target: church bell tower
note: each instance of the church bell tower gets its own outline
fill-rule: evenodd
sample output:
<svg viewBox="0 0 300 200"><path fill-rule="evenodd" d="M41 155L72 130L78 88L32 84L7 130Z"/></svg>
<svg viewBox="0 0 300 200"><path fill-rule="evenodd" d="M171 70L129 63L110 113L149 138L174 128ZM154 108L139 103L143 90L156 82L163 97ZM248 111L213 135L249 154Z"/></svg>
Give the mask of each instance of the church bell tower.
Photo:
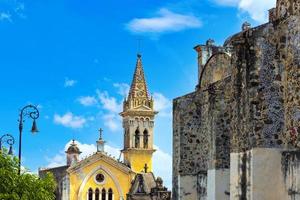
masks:
<svg viewBox="0 0 300 200"><path fill-rule="evenodd" d="M125 163L129 165L134 172L152 172L152 154L156 151L153 147L154 125L154 117L158 113L154 111L153 104L154 103L152 97L150 97L148 92L141 59L141 55L138 54L136 66L130 90L127 99L124 100L123 105L123 112L119 114L123 117L124 139L124 147L122 151L124 155L124 159Z"/></svg>

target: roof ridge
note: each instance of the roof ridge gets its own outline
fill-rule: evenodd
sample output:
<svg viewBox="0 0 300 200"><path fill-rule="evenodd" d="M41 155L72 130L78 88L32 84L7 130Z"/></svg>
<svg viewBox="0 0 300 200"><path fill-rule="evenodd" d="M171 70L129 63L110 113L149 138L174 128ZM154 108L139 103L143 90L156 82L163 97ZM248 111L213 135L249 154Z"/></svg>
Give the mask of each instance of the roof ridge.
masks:
<svg viewBox="0 0 300 200"><path fill-rule="evenodd" d="M94 153L87 156L78 161L77 163L72 166L69 167L72 168L73 168L77 166L82 163L88 159L98 154L100 154L113 161L117 163L122 165L122 166L127 168L131 170L130 167L120 160L119 160L114 157L110 155L106 152L94 152Z"/></svg>

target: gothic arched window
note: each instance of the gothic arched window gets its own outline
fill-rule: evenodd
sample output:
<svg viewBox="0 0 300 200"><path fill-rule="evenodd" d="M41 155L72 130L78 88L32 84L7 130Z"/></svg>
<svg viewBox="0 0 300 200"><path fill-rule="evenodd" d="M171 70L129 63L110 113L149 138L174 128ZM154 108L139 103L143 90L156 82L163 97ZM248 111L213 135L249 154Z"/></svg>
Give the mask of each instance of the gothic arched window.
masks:
<svg viewBox="0 0 300 200"><path fill-rule="evenodd" d="M89 188L88 193L88 200L92 200L93 198L93 192L92 188Z"/></svg>
<svg viewBox="0 0 300 200"><path fill-rule="evenodd" d="M102 199L100 200L106 200L106 191L103 187L102 192Z"/></svg>
<svg viewBox="0 0 300 200"><path fill-rule="evenodd" d="M142 175L139 175L138 177L139 181L138 184L137 193L145 193L144 186L144 181Z"/></svg>
<svg viewBox="0 0 300 200"><path fill-rule="evenodd" d="M100 200L100 192L98 188L95 190L95 200Z"/></svg>
<svg viewBox="0 0 300 200"><path fill-rule="evenodd" d="M108 191L108 200L113 200L113 190L110 188Z"/></svg>
<svg viewBox="0 0 300 200"><path fill-rule="evenodd" d="M139 148L140 146L140 132L138 128L137 129L135 132L135 148Z"/></svg>
<svg viewBox="0 0 300 200"><path fill-rule="evenodd" d="M143 140L144 148L148 148L149 137L147 129L145 129L143 133Z"/></svg>

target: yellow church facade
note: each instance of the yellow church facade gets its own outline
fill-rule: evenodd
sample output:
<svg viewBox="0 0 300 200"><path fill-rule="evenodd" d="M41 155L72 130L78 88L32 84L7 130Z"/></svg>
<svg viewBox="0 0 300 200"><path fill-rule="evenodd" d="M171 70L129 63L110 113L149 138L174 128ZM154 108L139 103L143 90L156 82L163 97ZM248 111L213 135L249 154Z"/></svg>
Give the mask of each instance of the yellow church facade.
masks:
<svg viewBox="0 0 300 200"><path fill-rule="evenodd" d="M170 199L171 194L163 185L161 177L156 179L152 171L152 157L155 150L153 147L154 135L154 118L157 113L154 109L154 100L149 96L142 63L141 56L138 54L135 70L128 97L123 101L123 110L120 114L123 120L123 132L124 142L122 152L123 156L123 160L117 159L107 154L104 147L105 142L102 137L102 130L100 130L100 136L97 142L97 151L92 155L79 161L80 150L75 141L70 145L66 152L67 160L67 165L55 168L47 169L42 169L38 172L41 176L47 172L52 172L54 175L58 184L56 195L56 200L136 200L148 200Z"/></svg>
<svg viewBox="0 0 300 200"><path fill-rule="evenodd" d="M129 168L120 164L111 158L106 155L101 153L97 153L92 156L86 160L82 161L77 167L73 167L68 169L70 182L70 200L86 199L90 199L94 200L99 199L105 199L109 200L118 199L125 199L127 193L128 193L131 186L131 181L135 178L135 173Z"/></svg>

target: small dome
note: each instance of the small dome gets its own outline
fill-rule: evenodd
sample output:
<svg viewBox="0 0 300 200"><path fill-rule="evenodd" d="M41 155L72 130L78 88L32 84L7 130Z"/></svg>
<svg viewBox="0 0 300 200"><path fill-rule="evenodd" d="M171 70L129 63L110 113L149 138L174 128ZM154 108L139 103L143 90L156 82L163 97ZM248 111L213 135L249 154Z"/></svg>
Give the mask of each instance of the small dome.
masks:
<svg viewBox="0 0 300 200"><path fill-rule="evenodd" d="M73 140L73 141L68 148L66 152L66 153L70 154L74 154L74 153L78 154L82 153L81 152L76 143L75 144L75 140Z"/></svg>
<svg viewBox="0 0 300 200"><path fill-rule="evenodd" d="M156 181L157 185L157 186L162 187L163 185L163 181L161 177L157 177Z"/></svg>

